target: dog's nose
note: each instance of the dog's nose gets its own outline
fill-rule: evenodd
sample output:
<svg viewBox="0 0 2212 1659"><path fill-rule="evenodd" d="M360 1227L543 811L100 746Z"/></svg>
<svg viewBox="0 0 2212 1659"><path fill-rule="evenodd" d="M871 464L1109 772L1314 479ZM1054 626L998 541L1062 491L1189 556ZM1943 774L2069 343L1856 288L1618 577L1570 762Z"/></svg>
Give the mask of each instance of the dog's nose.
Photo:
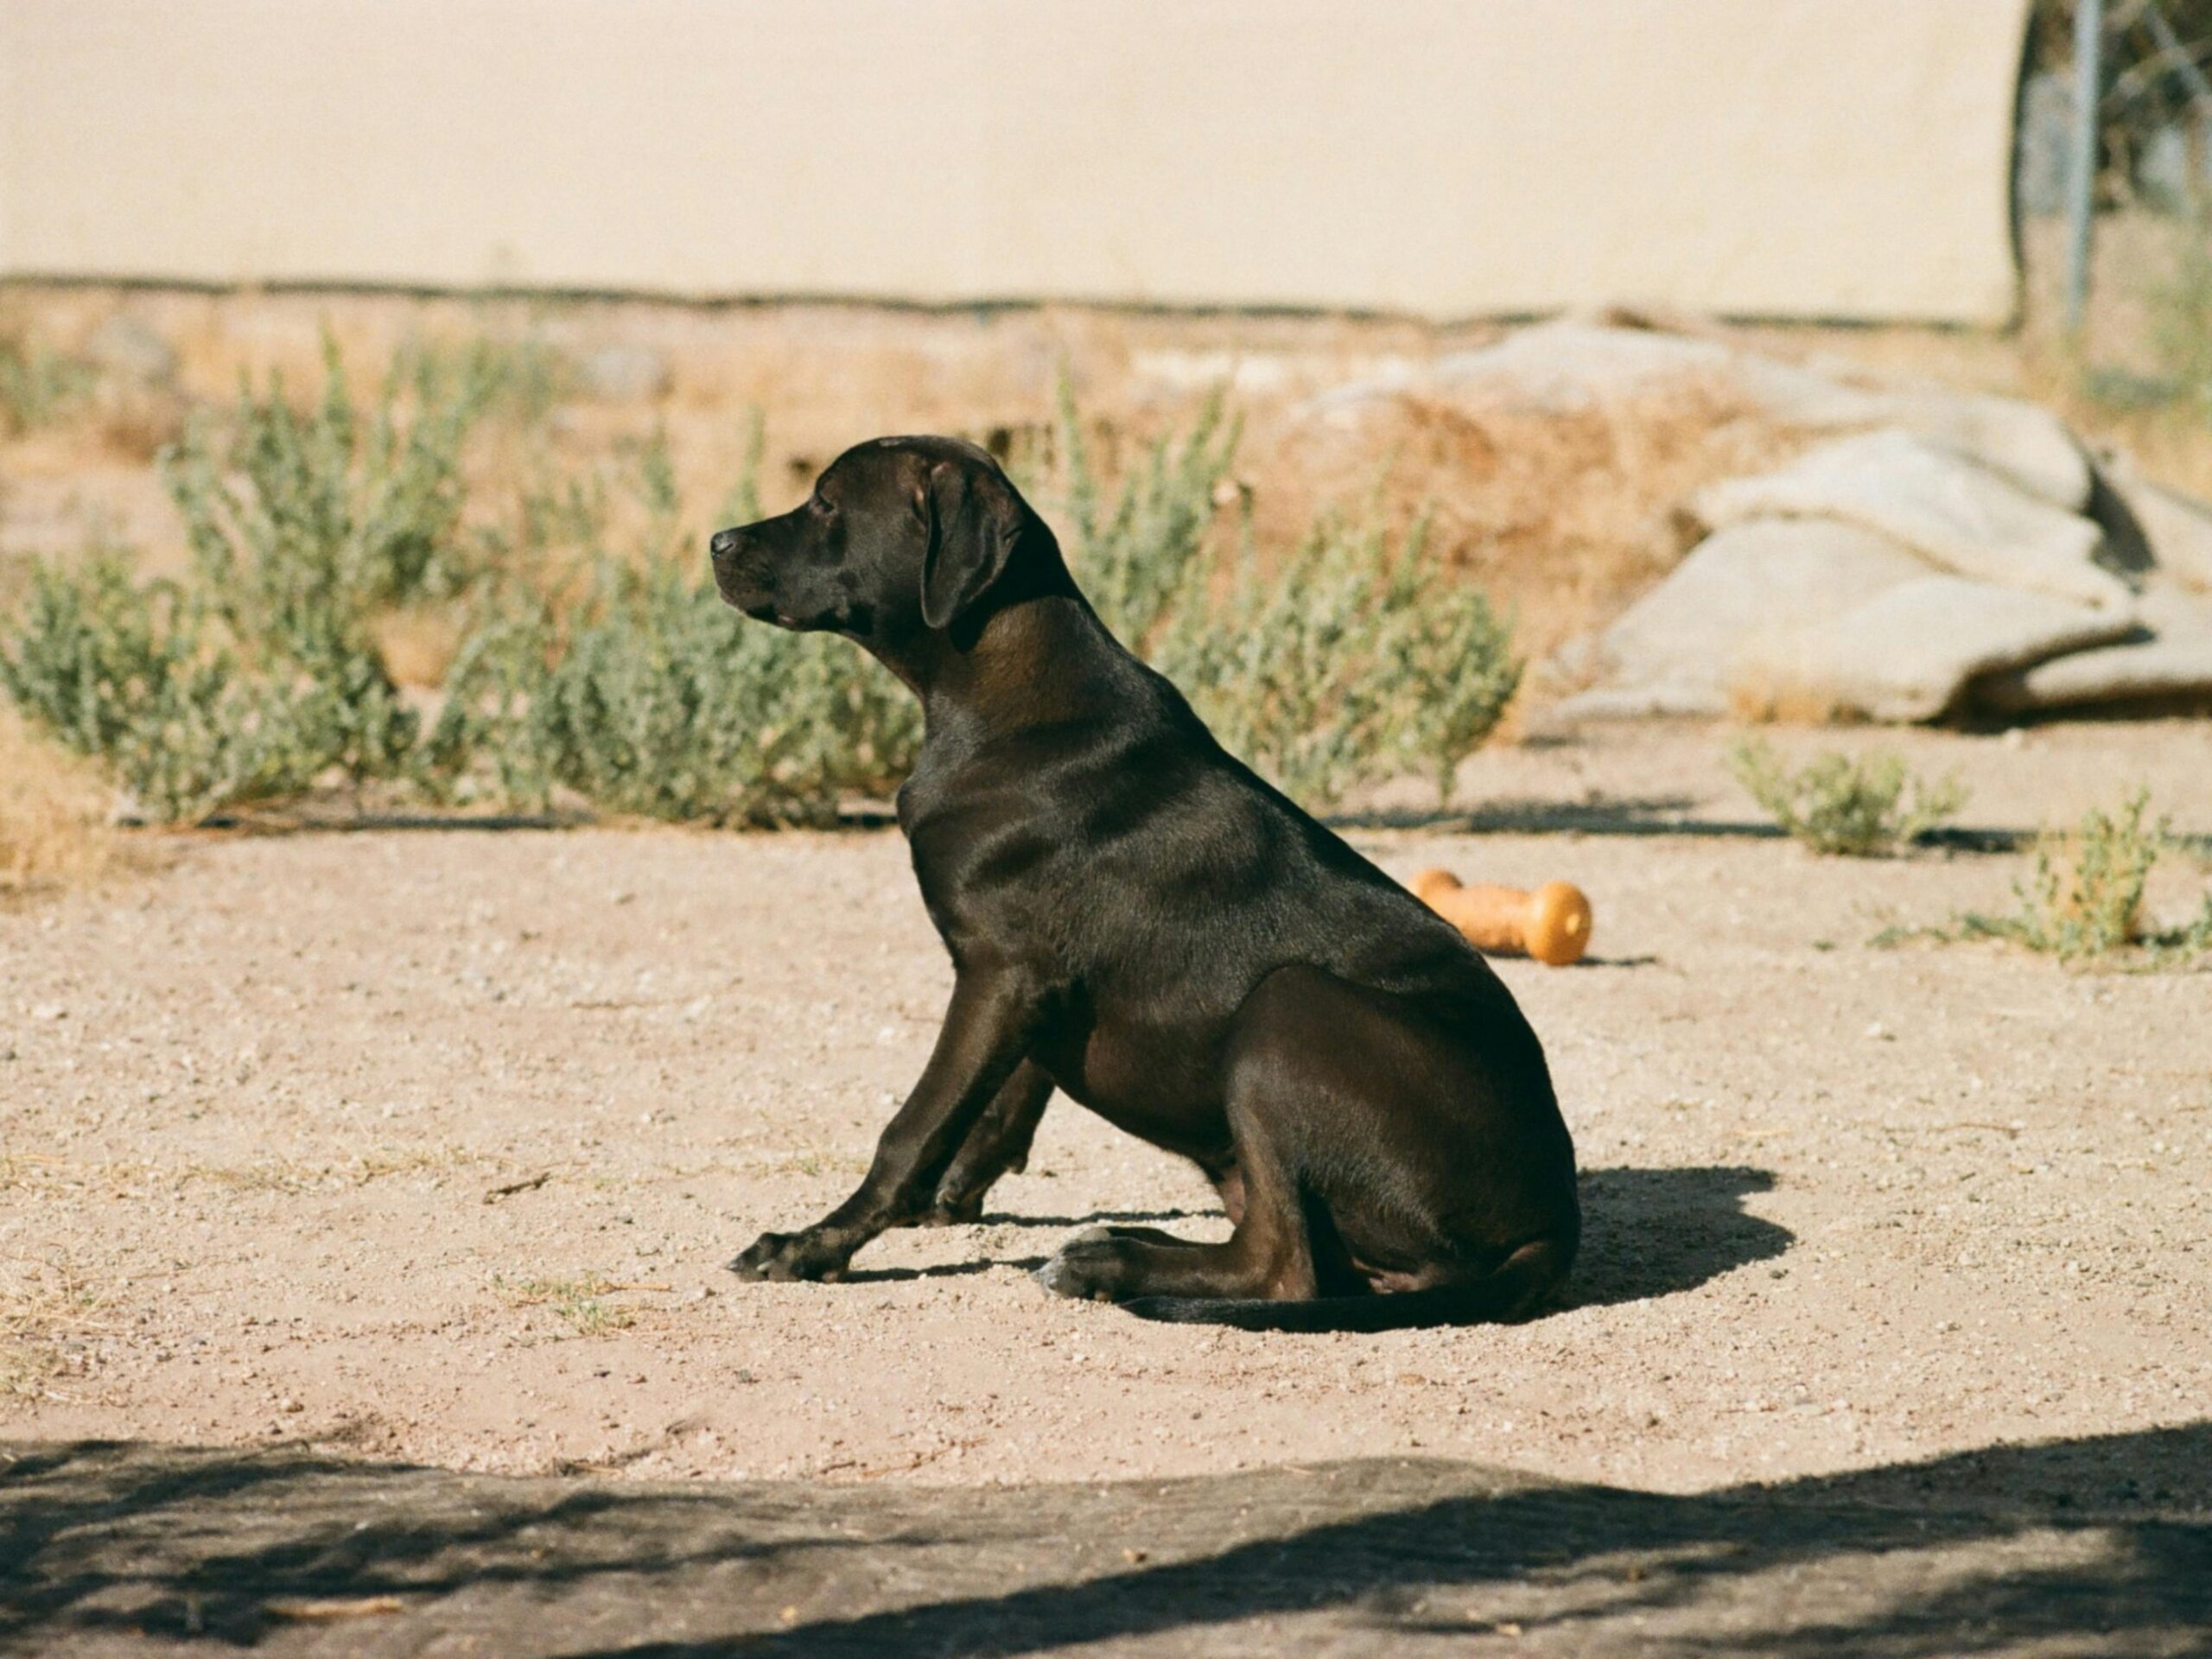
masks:
<svg viewBox="0 0 2212 1659"><path fill-rule="evenodd" d="M728 554L735 549L739 539L739 531L734 529L725 529L715 533L710 537L709 547L711 556L719 557Z"/></svg>

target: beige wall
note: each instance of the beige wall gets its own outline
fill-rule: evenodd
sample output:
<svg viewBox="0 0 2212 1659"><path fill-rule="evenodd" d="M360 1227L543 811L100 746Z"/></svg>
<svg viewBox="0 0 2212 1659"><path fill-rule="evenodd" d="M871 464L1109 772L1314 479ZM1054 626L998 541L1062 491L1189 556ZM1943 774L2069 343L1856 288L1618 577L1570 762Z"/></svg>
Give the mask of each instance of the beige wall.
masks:
<svg viewBox="0 0 2212 1659"><path fill-rule="evenodd" d="M2002 321L2015 302L2007 207L2012 100L2027 0L0 0L0 272L162 279L588 288L709 296L828 295L935 301L1059 296L1161 303L1351 307L1456 317L1617 302L1737 314Z"/></svg>

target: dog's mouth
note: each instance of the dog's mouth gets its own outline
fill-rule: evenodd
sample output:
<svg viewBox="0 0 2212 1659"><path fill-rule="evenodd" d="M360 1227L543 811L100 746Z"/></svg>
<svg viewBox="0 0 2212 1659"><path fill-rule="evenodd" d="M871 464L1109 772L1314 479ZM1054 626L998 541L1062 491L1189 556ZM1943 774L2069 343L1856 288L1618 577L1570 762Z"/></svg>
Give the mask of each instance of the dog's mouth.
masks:
<svg viewBox="0 0 2212 1659"><path fill-rule="evenodd" d="M788 628L798 626L796 620L779 609L772 597L757 590L748 591L744 588L724 579L718 569L716 584L724 602L751 620Z"/></svg>

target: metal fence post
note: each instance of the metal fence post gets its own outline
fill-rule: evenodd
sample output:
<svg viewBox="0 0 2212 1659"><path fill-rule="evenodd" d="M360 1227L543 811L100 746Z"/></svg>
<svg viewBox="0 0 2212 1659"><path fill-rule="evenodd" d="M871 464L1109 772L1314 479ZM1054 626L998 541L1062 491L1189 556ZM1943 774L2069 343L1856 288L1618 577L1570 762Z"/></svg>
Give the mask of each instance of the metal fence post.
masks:
<svg viewBox="0 0 2212 1659"><path fill-rule="evenodd" d="M2068 334L2078 335L2083 327L2088 295L2099 137L2104 0L2077 0L2075 20L2075 130L2068 190L2068 257L2064 318Z"/></svg>

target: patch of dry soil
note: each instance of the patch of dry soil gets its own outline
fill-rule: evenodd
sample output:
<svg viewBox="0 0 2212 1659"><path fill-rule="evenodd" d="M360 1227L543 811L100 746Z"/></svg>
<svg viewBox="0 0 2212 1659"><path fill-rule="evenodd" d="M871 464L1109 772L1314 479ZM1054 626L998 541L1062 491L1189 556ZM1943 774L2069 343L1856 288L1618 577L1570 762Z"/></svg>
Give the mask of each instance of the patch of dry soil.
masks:
<svg viewBox="0 0 2212 1659"><path fill-rule="evenodd" d="M1217 1475L1258 1465L1408 1455L1500 1465L1548 1478L1684 1493L1873 1468L2019 1441L2139 1433L2202 1421L2212 1393L2212 974L2084 975L1994 945L1872 947L1879 926L2004 904L2022 855L1930 854L1878 864L1815 859L1788 842L1737 836L1353 833L1394 874L1441 861L1472 878L1579 880L1597 905L1596 961L1572 970L1500 963L1547 1045L1586 1173L1587 1246L1565 1309L1516 1327L1294 1338L1154 1325L1046 1296L1025 1269L1095 1217L1140 1217L1198 1234L1224 1226L1195 1173L1058 1102L1027 1173L1003 1183L982 1225L887 1236L836 1286L737 1284L721 1264L760 1230L804 1223L844 1195L929 1046L950 977L893 832L749 837L598 830L557 834L374 833L201 841L131 887L0 915L0 1436L297 1446L480 1470L978 1484ZM1962 766L1978 791L1971 822L2031 826L2147 776L2182 829L2212 830L2212 739L2183 724L2046 729L2017 739L1904 738L1918 764ZM1718 766L1721 734L1690 730L1484 754L1468 772L1468 799L1580 807L1630 829L1750 817ZM2158 902L2193 904L2203 874L2176 865Z"/></svg>

